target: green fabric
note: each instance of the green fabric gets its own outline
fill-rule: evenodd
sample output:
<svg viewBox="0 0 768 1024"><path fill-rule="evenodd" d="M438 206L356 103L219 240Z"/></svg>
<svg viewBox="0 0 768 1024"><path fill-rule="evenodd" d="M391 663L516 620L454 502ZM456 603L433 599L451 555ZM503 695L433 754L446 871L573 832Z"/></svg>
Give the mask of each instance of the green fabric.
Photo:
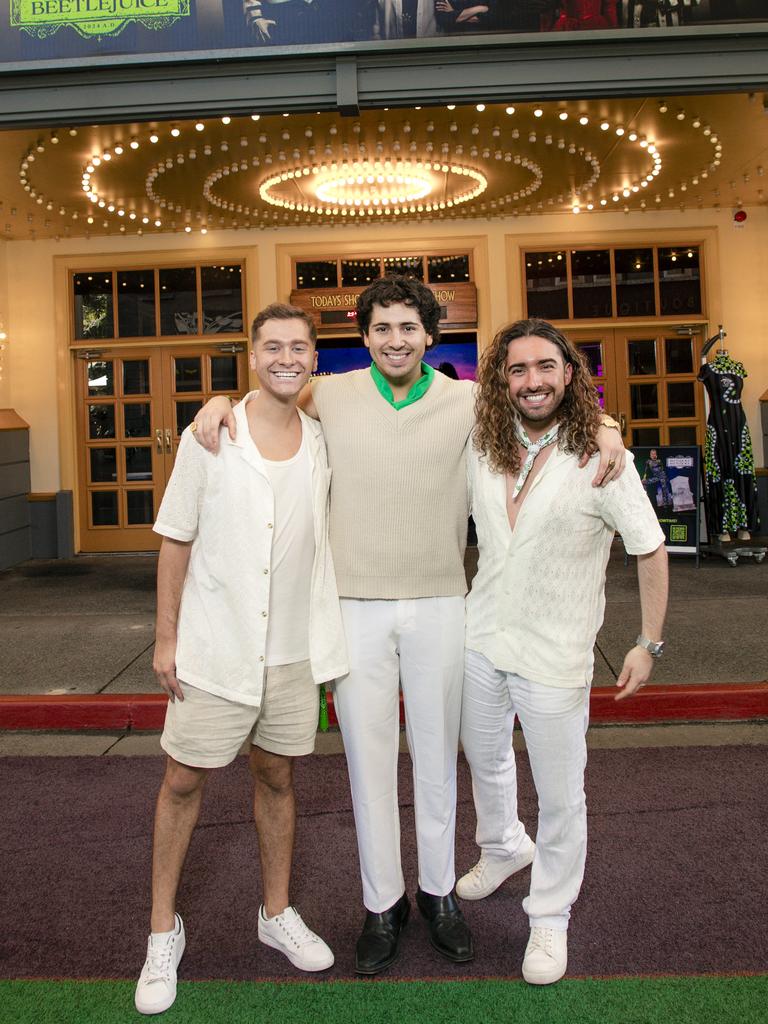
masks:
<svg viewBox="0 0 768 1024"><path fill-rule="evenodd" d="M435 372L433 368L422 361L421 365L422 375L412 386L406 398L396 402L394 398L392 388L375 363L371 364L371 375L381 395L395 410L399 410L415 402L425 394L432 382Z"/></svg>
<svg viewBox="0 0 768 1024"><path fill-rule="evenodd" d="M765 1008L768 1003L768 974L740 976L648 977L601 979L565 979L553 986L529 986L520 980L399 981L273 982L179 981L177 1003L157 1020L165 1024L252 1024L259 1021L278 1021L282 1024L306 1024L317 1020L327 1024L390 1024L394 1021L439 1024L496 1021L506 1024L658 1024L751 1024L765 1019ZM82 981L16 980L0 982L1 1020L21 1024L134 1024L141 1019L133 1007L135 981Z"/></svg>

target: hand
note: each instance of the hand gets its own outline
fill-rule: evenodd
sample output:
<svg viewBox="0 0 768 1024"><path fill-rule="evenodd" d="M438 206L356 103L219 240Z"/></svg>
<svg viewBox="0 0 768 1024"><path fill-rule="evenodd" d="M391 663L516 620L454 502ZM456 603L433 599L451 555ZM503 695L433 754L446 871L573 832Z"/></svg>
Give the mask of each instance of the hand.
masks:
<svg viewBox="0 0 768 1024"><path fill-rule="evenodd" d="M620 477L625 467L626 459L626 452L619 432L615 428L602 425L598 428L595 441L600 457L598 468L592 483L593 487L603 486L607 483ZM593 452L587 451L579 461L579 467L584 468Z"/></svg>
<svg viewBox="0 0 768 1024"><path fill-rule="evenodd" d="M176 698L183 702L184 698L180 682L176 676L176 666L175 662L176 648L176 639L168 640L156 640L153 661L153 668L160 686L167 694L170 701L174 702Z"/></svg>
<svg viewBox="0 0 768 1024"><path fill-rule="evenodd" d="M236 427L234 414L229 399L223 396L214 396L197 413L194 419L195 428L194 437L203 447L214 453L218 451L220 426L224 424L228 429L230 439L234 441L236 437Z"/></svg>
<svg viewBox="0 0 768 1024"><path fill-rule="evenodd" d="M638 689L646 683L653 669L653 658L650 653L641 647L635 646L629 651L624 660L621 672L616 683L617 687L621 688L621 692L613 699L617 701L633 695Z"/></svg>
<svg viewBox="0 0 768 1024"><path fill-rule="evenodd" d="M258 33L261 40L269 40L270 38L269 28L277 23L273 20L271 20L264 18L257 18L252 23Z"/></svg>
<svg viewBox="0 0 768 1024"><path fill-rule="evenodd" d="M442 13L449 13L453 11L453 8L449 0L436 0L435 5L435 10Z"/></svg>

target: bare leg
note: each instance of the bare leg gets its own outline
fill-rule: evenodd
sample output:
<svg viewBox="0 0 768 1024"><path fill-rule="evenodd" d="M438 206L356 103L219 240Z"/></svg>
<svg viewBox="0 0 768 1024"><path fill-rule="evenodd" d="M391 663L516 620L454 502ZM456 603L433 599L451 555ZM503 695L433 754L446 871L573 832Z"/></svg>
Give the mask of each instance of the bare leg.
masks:
<svg viewBox="0 0 768 1024"><path fill-rule="evenodd" d="M254 815L259 844L264 894L264 911L268 918L282 913L289 904L289 887L295 831L295 800L293 786L293 758L268 752L253 745L250 757L250 766L254 781Z"/></svg>
<svg viewBox="0 0 768 1024"><path fill-rule="evenodd" d="M151 932L170 932L174 927L175 901L182 870L193 831L199 816L207 770L183 765L168 756L165 776L159 792L156 808L153 847Z"/></svg>

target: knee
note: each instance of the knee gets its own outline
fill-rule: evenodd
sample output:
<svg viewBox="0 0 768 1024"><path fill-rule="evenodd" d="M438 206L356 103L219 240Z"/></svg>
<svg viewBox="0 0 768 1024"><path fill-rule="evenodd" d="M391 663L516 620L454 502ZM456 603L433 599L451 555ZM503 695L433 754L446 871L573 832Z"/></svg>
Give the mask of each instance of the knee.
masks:
<svg viewBox="0 0 768 1024"><path fill-rule="evenodd" d="M172 799L180 801L191 798L201 792L208 774L206 769L189 767L169 758L166 769L163 785L167 793Z"/></svg>
<svg viewBox="0 0 768 1024"><path fill-rule="evenodd" d="M271 760L267 764L256 759L252 759L252 772L255 784L262 792L266 791L270 796L283 797L290 795L293 790L293 761L289 758L281 758L277 760Z"/></svg>

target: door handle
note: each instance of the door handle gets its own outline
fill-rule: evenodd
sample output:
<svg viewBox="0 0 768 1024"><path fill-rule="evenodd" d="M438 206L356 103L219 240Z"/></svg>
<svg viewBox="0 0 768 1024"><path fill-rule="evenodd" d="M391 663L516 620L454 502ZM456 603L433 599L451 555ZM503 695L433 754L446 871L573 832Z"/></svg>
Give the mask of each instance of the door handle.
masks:
<svg viewBox="0 0 768 1024"><path fill-rule="evenodd" d="M165 433L165 446L166 454L172 454L172 432L170 428L166 428Z"/></svg>
<svg viewBox="0 0 768 1024"><path fill-rule="evenodd" d="M156 451L158 455L163 455L163 443L162 430L158 428L155 432L156 446Z"/></svg>

